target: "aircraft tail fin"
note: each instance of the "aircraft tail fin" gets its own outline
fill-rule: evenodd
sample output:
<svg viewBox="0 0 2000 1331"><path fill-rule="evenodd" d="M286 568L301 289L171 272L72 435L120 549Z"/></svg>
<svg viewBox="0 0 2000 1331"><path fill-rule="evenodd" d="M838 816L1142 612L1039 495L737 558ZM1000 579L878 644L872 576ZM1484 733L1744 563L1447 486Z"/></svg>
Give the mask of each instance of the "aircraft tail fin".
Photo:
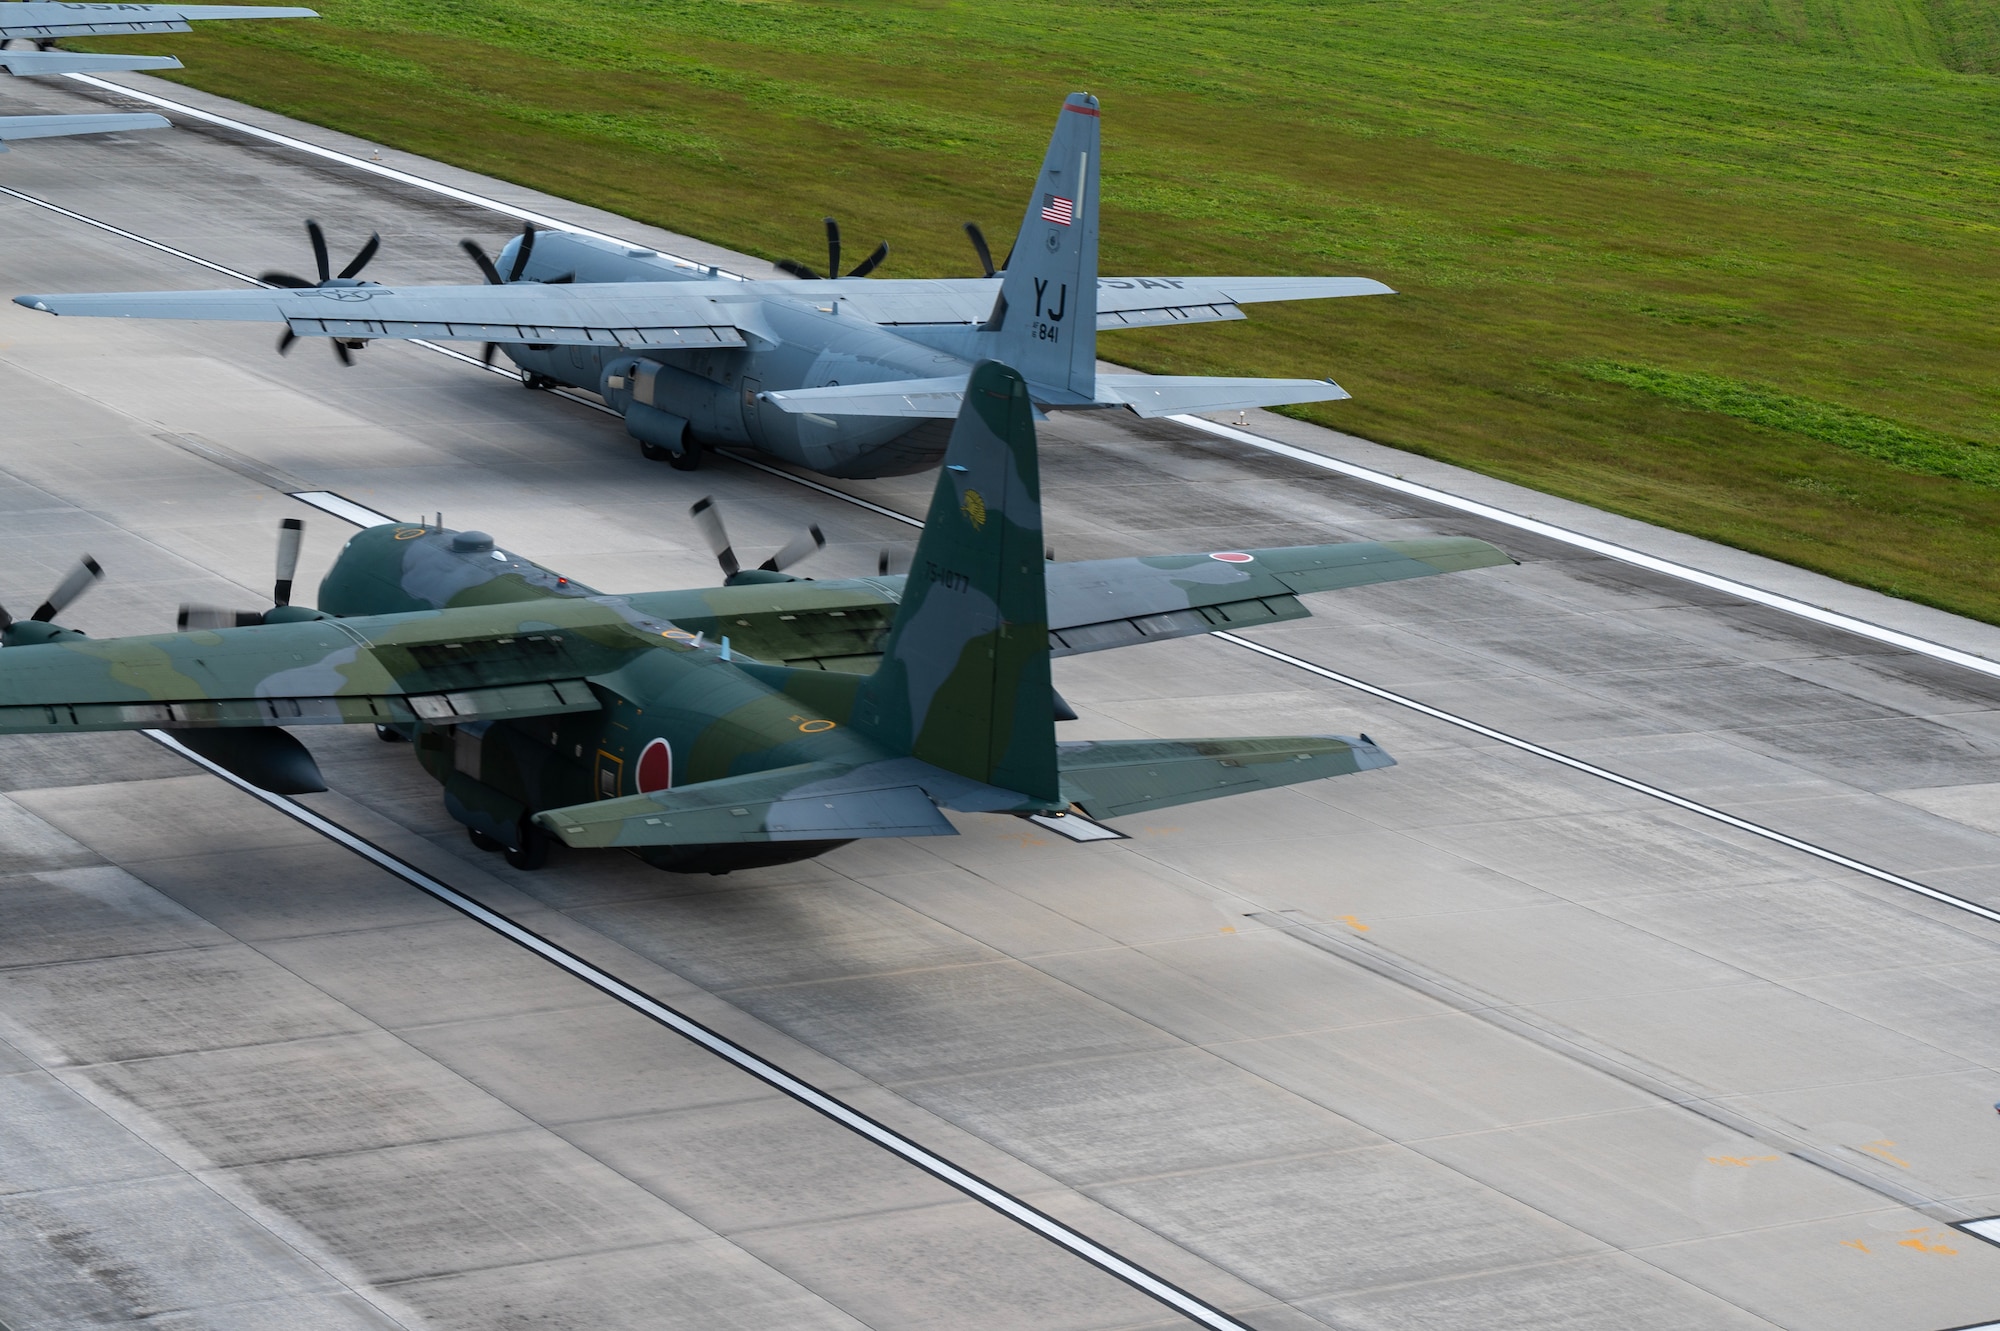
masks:
<svg viewBox="0 0 2000 1331"><path fill-rule="evenodd" d="M880 666L857 697L852 723L884 746L953 773L1053 804L1059 803L1041 509L1032 401L1022 375L1008 366L985 360L972 372Z"/></svg>
<svg viewBox="0 0 2000 1331"><path fill-rule="evenodd" d="M1014 367L1035 385L1076 393L1084 403L1095 399L1098 240L1099 110L1095 97L1075 92L1065 100L1004 275L1000 297L987 329L994 334L988 354Z"/></svg>

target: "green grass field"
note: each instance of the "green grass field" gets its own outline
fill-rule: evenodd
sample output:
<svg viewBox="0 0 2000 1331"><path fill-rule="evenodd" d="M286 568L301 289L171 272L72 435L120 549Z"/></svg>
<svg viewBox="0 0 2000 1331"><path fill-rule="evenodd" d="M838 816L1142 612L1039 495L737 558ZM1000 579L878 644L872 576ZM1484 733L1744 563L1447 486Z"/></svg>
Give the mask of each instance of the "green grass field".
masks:
<svg viewBox="0 0 2000 1331"><path fill-rule="evenodd" d="M1250 323L1110 334L1102 354L1151 371L1333 375L1355 398L1300 414L1371 438L2000 623L2000 228L2000 7L1987 0L1333 0L1321 3L888 3L883 0L457 0L318 0L324 21L206 26L202 33L95 45L181 54L186 82L770 257L820 258L819 216L838 214L857 255L881 236L896 247L884 276L964 274L975 268L957 224L976 218L1004 251L1062 94L1088 88L1105 106L1103 267L1108 272L1360 273L1389 281L1399 297L1255 309Z"/></svg>

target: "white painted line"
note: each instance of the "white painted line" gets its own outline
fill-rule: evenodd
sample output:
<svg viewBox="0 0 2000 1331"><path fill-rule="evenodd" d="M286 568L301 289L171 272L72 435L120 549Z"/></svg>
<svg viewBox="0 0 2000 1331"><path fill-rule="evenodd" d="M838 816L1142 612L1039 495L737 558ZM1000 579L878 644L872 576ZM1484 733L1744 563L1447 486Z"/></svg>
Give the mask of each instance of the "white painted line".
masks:
<svg viewBox="0 0 2000 1331"><path fill-rule="evenodd" d="M1168 418L1194 429L1406 495L1515 528L1867 638L2000 678L2000 662L1776 593L1438 489L1192 415L1176 415Z"/></svg>
<svg viewBox="0 0 2000 1331"><path fill-rule="evenodd" d="M1082 815L1072 813L1059 816L1030 815L1027 820L1074 842L1084 843L1130 839L1127 835Z"/></svg>
<svg viewBox="0 0 2000 1331"><path fill-rule="evenodd" d="M368 508L335 493L322 491L289 492L293 498L360 527L369 527L396 523L397 519Z"/></svg>
<svg viewBox="0 0 2000 1331"><path fill-rule="evenodd" d="M722 279L746 280L742 275L640 245L636 242L594 231L550 216L349 154L190 106L186 104L87 74L73 74L65 76L100 90L136 100L310 155L509 216L536 226L590 237L634 248L646 248L664 258Z"/></svg>
<svg viewBox="0 0 2000 1331"><path fill-rule="evenodd" d="M261 287L269 286L247 275L166 244L63 207L52 202L0 185L0 194L44 209L69 219L74 220L221 274L246 281Z"/></svg>
<svg viewBox="0 0 2000 1331"><path fill-rule="evenodd" d="M1224 630L1211 636L1326 679L1666 803L1998 924L2000 911L1979 904L1637 780L1484 725Z"/></svg>
<svg viewBox="0 0 2000 1331"><path fill-rule="evenodd" d="M1220 1331L1253 1331L1241 1322L1003 1190L991 1184L713 1030L462 893L348 829L287 797L267 792L179 744L167 731L145 730L142 734L487 928L830 1119L1141 1291L1199 1324Z"/></svg>

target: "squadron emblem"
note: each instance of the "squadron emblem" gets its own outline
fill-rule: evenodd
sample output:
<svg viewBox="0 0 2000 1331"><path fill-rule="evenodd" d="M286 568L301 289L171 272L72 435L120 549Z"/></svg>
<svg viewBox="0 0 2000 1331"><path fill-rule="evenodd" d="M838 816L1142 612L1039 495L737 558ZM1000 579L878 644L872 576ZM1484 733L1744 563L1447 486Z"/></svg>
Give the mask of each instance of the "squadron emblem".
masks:
<svg viewBox="0 0 2000 1331"><path fill-rule="evenodd" d="M976 529L983 529L987 516L987 509L983 498L977 490L967 489L961 503L961 511Z"/></svg>

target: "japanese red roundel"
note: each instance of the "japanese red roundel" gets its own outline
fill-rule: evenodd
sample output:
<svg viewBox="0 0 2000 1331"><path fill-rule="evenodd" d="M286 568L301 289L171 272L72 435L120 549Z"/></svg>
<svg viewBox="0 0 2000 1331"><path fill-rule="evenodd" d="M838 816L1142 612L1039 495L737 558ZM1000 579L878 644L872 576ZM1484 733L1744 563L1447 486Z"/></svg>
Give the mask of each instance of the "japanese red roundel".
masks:
<svg viewBox="0 0 2000 1331"><path fill-rule="evenodd" d="M672 755L670 745L663 739L655 738L646 745L641 754L637 765L636 778L636 789L642 793L669 789L672 777Z"/></svg>

